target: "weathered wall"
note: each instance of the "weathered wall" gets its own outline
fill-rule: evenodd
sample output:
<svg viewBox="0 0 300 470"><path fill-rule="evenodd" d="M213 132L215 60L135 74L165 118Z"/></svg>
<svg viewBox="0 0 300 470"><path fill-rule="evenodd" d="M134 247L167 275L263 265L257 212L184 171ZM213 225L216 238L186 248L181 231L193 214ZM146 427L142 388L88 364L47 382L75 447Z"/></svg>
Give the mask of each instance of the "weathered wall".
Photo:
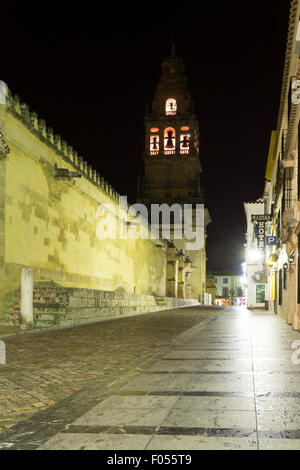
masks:
<svg viewBox="0 0 300 470"><path fill-rule="evenodd" d="M183 299L126 293L121 290L113 291L107 291L92 289L62 287L58 284L54 282L40 282L35 284L33 299L33 326L36 328L65 327L96 322L104 320L108 318L112 318L170 308L174 308L185 305L192 305L197 302L193 299ZM6 324L16 326L20 325L20 318L18 314L20 298L16 295L12 300L7 311L7 319Z"/></svg>
<svg viewBox="0 0 300 470"><path fill-rule="evenodd" d="M1 311L1 292L3 292L4 286L4 275L5 269L4 271L5 248L5 172L6 164L5 160L0 161L0 313Z"/></svg>
<svg viewBox="0 0 300 470"><path fill-rule="evenodd" d="M100 203L109 203L118 208L118 195L76 152L49 129L42 120L38 120L35 113L30 113L26 105L20 105L17 98L10 98L9 108L0 107L0 124L10 151L6 159L0 162L0 283L2 278L1 292L0 317L4 315L4 302L20 288L20 269L25 266L34 268L34 281L53 280L65 286L111 291L122 287L127 293L150 295L154 294L164 296L166 287L166 267L167 255L165 246L149 239L125 240L99 239L96 232L97 225L101 218L97 214L97 209ZM80 172L84 177L59 180L55 178L55 167ZM108 215L108 219L119 222L118 218Z"/></svg>

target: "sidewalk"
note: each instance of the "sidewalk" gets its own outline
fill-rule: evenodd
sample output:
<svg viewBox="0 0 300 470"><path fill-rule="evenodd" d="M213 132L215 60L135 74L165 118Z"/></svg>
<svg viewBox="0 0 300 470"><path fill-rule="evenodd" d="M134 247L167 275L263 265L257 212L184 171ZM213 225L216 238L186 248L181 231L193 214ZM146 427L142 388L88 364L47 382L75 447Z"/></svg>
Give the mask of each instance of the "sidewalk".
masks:
<svg viewBox="0 0 300 470"><path fill-rule="evenodd" d="M292 342L300 339L300 333L293 330L275 315L267 312L250 312L241 307L231 307L204 328L200 329L191 337L171 348L157 360L144 365L142 370L115 383L107 384L101 392L95 385L52 411L44 421L44 428L35 429L34 424L22 430L23 435L32 431L31 437L27 436L23 444L12 434L13 428L2 435L5 443L3 448L76 449L185 450L200 449L220 450L225 449L300 449L300 365L293 364L291 356L294 351L291 347Z"/></svg>

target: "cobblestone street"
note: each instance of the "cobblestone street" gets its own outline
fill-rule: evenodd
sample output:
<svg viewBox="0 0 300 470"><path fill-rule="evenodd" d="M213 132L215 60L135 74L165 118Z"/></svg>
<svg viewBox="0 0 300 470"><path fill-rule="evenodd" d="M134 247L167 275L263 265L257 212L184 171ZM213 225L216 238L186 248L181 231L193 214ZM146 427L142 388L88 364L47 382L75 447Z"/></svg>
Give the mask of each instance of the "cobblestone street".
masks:
<svg viewBox="0 0 300 470"><path fill-rule="evenodd" d="M64 351L57 346L64 334L73 346L71 354L77 354L74 363L74 382L69 378L73 375L67 370L67 380L57 379L58 388L62 388L61 396L71 393L71 387L87 386L45 410L35 414L3 433L0 438L0 449L52 449L144 450L291 450L300 448L300 369L295 357L294 341L300 341L300 335L276 315L265 311L250 311L243 307L231 307L217 313L194 306L173 311L162 312L124 320L122 334L108 354L115 356L109 367L103 356L102 369L106 363L108 376L99 378L103 371L99 372L101 361L91 364L89 360L95 361L95 349L100 353L99 337L107 346L109 330L117 327L117 321L97 326L100 332L87 335L91 341L91 356L87 355L87 340L76 335L83 328L58 332L60 339L55 331L53 344L56 355ZM81 382L76 374L76 364L87 364L89 368ZM117 356L130 346L130 354L118 364ZM57 371L62 371L66 362L65 358L58 358ZM44 371L39 375L47 382L50 375ZM86 355L83 363L79 360L79 354ZM98 376L89 376L89 372L96 372L98 367ZM40 364L48 364L45 355ZM46 382L45 391L53 389ZM47 348L53 343L48 339ZM73 344L77 337L77 349ZM106 326L106 331L101 331L101 327ZM130 367L125 366L131 360ZM134 361L139 357L140 363Z"/></svg>
<svg viewBox="0 0 300 470"><path fill-rule="evenodd" d="M12 337L4 337L7 351L7 365L0 365L0 433L37 412L46 409L60 400L89 385L96 379L124 372L125 368L142 355L159 346L202 321L206 316L210 316L219 311L215 308L185 308L170 310L78 327Z"/></svg>

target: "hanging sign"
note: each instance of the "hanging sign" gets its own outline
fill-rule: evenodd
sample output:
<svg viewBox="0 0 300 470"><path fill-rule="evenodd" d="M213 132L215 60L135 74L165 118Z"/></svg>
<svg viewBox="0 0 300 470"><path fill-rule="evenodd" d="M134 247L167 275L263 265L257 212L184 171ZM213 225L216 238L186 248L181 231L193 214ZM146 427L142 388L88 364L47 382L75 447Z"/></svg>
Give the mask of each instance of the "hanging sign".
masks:
<svg viewBox="0 0 300 470"><path fill-rule="evenodd" d="M270 214L253 214L255 215L251 215L251 222L265 222L272 221L272 215Z"/></svg>
<svg viewBox="0 0 300 470"><path fill-rule="evenodd" d="M257 245L258 249L260 249L264 250L265 246L265 222L258 222L257 235L257 241L258 239Z"/></svg>

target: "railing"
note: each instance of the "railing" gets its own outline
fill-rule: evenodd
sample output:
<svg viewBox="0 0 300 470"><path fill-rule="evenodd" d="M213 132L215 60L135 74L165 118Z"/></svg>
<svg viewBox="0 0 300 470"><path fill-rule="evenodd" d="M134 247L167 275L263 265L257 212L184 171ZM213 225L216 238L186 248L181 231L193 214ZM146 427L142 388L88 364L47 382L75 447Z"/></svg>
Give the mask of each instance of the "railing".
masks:
<svg viewBox="0 0 300 470"><path fill-rule="evenodd" d="M190 154L190 149L181 149L180 152L176 152L176 150L163 150L163 152L162 152L158 150L151 150L148 155L152 156L159 155L174 155L178 154L182 155L186 155Z"/></svg>

